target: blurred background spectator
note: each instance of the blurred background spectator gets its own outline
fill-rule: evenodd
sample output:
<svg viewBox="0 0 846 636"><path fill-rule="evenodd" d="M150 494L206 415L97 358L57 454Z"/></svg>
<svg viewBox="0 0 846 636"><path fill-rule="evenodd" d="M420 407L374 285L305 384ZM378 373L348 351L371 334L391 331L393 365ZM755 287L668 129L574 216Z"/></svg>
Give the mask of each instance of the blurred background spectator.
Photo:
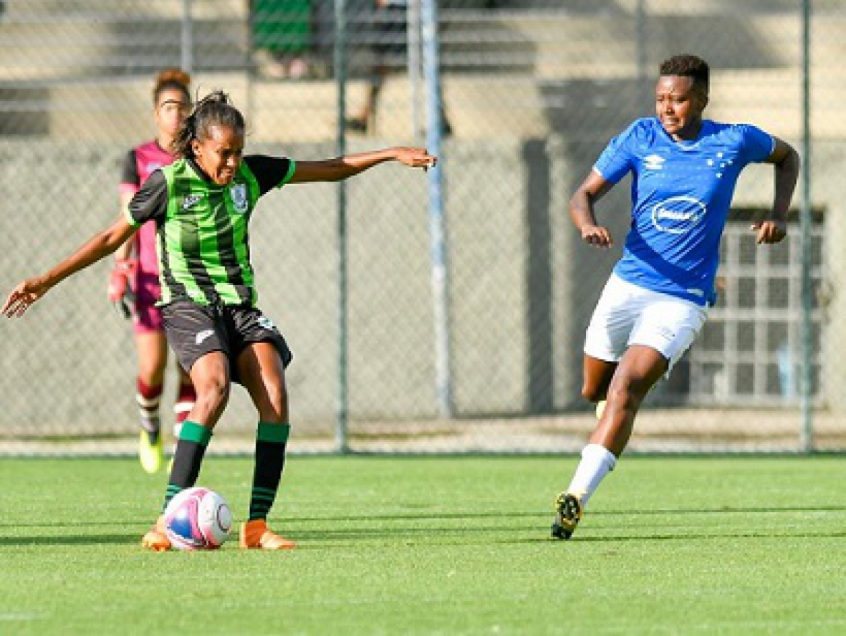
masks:
<svg viewBox="0 0 846 636"><path fill-rule="evenodd" d="M258 74L268 79L301 79L309 75L309 63L308 58L312 35L311 0L251 0L251 25L253 48L253 60Z"/></svg>

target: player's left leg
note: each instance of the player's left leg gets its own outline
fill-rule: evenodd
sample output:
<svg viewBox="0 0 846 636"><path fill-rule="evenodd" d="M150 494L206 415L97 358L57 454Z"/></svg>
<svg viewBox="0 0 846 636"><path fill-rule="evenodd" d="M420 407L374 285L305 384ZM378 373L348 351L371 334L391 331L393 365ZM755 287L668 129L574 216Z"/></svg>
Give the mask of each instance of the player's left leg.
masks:
<svg viewBox="0 0 846 636"><path fill-rule="evenodd" d="M597 420L601 419L606 405L607 390L619 362L595 358L586 354L583 359L583 377L582 396L596 405L595 410Z"/></svg>
<svg viewBox="0 0 846 636"><path fill-rule="evenodd" d="M259 419L256 435L255 464L248 520L242 527L240 541L241 548L255 548L275 550L295 548L296 543L268 530L266 520L277 494L285 462L290 427L288 412L288 401L283 360L276 345L271 342L256 342L248 345L239 356L237 362L238 380L248 391L258 411Z"/></svg>

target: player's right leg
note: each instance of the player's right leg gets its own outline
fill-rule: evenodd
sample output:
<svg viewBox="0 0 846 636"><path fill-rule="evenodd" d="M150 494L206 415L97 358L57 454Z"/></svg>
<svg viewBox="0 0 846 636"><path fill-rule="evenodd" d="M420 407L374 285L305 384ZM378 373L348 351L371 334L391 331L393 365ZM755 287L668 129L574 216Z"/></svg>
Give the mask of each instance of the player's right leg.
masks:
<svg viewBox="0 0 846 636"><path fill-rule="evenodd" d="M629 335L638 317L638 308L632 297L631 287L612 274L606 285L594 311L586 333L584 349L582 395L588 400L597 404L597 417L601 422L604 416L605 399L627 345ZM616 461L615 456L607 449L595 444L588 444L582 451L581 459L567 489L559 494L554 501L555 514L552 525L552 537L560 539L569 539L581 518L588 499L608 472L612 471Z"/></svg>
<svg viewBox="0 0 846 636"><path fill-rule="evenodd" d="M205 453L212 436L212 430L222 413L228 398L229 384L228 360L222 352L217 351L205 355L194 364L191 375L197 390L197 401L189 419L185 420L181 428L162 507L163 513L171 499L180 492L195 485L201 468ZM157 551L169 549L170 543L164 531L164 519L161 515L142 539L142 547Z"/></svg>
<svg viewBox="0 0 846 636"><path fill-rule="evenodd" d="M176 448L162 508L163 513L172 498L179 492L196 484L206 450L211 438L213 429L223 412L228 401L231 379L227 352L229 344L220 335L226 332L218 325L219 318L213 309L199 306L189 302L176 302L163 309L167 314L167 339L177 356L182 367L190 369L190 376L196 392L196 401L192 410L182 426ZM164 532L164 521L160 516L156 523L143 537L142 546L149 549L158 550L168 549L170 545ZM198 338L198 333L205 337Z"/></svg>

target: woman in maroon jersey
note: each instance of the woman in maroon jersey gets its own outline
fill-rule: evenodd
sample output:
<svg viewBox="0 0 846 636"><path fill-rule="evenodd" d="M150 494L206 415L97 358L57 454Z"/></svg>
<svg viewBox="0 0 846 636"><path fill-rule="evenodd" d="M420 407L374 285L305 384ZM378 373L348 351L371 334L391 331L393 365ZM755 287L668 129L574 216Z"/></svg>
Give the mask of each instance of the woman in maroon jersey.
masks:
<svg viewBox="0 0 846 636"><path fill-rule="evenodd" d="M122 315L133 320L138 366L136 399L140 417L139 459L145 471L155 474L162 466L163 454L159 410L168 355L168 349L160 310L154 305L160 298L159 275L156 251L156 227L148 222L133 237L117 250L108 288L109 298ZM190 75L178 69L165 69L158 74L153 91L154 118L157 129L156 138L135 147L126 154L120 186L120 207L125 210L132 198L153 171L174 161L175 157L170 150L172 143L191 107ZM195 402L195 391L188 376L178 365L179 385L175 406L174 440L178 438L179 428Z"/></svg>

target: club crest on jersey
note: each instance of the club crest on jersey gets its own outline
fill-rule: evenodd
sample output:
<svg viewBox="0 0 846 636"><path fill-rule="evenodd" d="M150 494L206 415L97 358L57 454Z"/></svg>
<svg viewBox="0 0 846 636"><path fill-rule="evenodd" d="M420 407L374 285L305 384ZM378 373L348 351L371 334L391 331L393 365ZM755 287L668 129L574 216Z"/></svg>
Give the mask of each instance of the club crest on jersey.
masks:
<svg viewBox="0 0 846 636"><path fill-rule="evenodd" d="M242 214L247 212L249 205L247 194L247 184L239 183L231 186L230 191L231 198L236 211Z"/></svg>
<svg viewBox="0 0 846 636"><path fill-rule="evenodd" d="M680 196L670 198L655 205L652 209L652 223L657 230L673 234L683 234L689 231L703 220L706 212L706 206L700 201L690 197Z"/></svg>

